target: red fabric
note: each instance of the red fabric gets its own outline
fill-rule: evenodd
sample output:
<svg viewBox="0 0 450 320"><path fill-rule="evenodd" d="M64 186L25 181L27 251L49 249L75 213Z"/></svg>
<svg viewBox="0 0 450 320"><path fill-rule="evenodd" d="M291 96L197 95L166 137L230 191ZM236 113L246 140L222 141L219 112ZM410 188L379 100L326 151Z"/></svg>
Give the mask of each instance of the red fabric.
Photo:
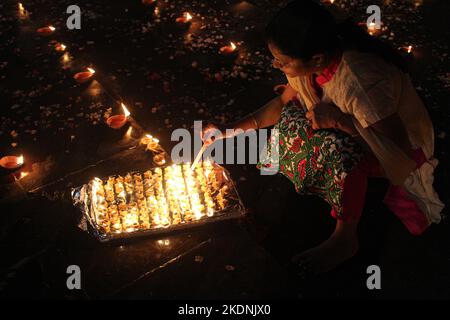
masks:
<svg viewBox="0 0 450 320"><path fill-rule="evenodd" d="M360 218L364 205L368 177L383 177L383 171L377 159L369 153L350 173L347 177L344 185L343 204L343 220L356 220ZM409 197L407 192L403 187L399 186L390 185L387 193L384 199L386 205L402 222L412 235L421 235L428 228L429 223L425 215L419 208L415 202ZM418 149L413 151L412 157L416 162L418 168L427 161L422 149ZM332 216L336 218L334 211L331 211Z"/></svg>
<svg viewBox="0 0 450 320"><path fill-rule="evenodd" d="M332 60L329 65L325 67L321 74L316 76L314 79L317 84L321 87L332 79L337 70L342 59L342 54L340 53L333 59Z"/></svg>
<svg viewBox="0 0 450 320"><path fill-rule="evenodd" d="M364 207L366 190L367 190L367 177L383 177L383 173L378 161L372 154L367 154L347 176L344 183L343 204L342 212L343 220L358 220L362 213ZM336 217L334 210L332 210L331 214L335 219Z"/></svg>
<svg viewBox="0 0 450 320"><path fill-rule="evenodd" d="M333 77L337 70L342 59L342 54L340 53L334 58L332 60L329 65L324 68L321 74L317 75L313 73L312 80L312 85L314 88L317 94L320 99L323 95L323 88L322 90L323 85L330 81Z"/></svg>

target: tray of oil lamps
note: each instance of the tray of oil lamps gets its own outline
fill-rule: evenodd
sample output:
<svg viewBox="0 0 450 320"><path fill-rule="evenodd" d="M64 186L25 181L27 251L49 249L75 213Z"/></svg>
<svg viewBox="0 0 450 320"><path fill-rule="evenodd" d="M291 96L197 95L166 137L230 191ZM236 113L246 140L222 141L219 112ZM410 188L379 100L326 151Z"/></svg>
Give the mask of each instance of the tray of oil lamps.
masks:
<svg viewBox="0 0 450 320"><path fill-rule="evenodd" d="M102 242L117 239L128 238L153 234L159 234L226 219L242 217L246 212L228 171L215 163L206 161L198 164L192 169L190 164L181 164L155 168L142 172L131 172L122 176L116 175L101 179L95 178L85 185L72 189L72 195L73 203L82 210L86 223L84 229L91 232Z"/></svg>

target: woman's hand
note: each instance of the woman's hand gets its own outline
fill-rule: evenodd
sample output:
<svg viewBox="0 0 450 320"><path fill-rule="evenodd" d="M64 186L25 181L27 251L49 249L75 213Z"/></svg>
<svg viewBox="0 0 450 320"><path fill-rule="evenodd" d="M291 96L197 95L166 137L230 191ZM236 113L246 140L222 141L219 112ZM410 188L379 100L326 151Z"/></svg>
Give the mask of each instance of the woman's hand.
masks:
<svg viewBox="0 0 450 320"><path fill-rule="evenodd" d="M200 135L202 140L204 144L208 145L213 143L216 139L223 139L227 137L226 134L226 126L218 124L210 123L203 127L201 132Z"/></svg>
<svg viewBox="0 0 450 320"><path fill-rule="evenodd" d="M306 117L311 123L313 130L321 129L336 128L339 121L345 114L337 107L335 105L326 103L320 103L313 106L313 108L306 113Z"/></svg>

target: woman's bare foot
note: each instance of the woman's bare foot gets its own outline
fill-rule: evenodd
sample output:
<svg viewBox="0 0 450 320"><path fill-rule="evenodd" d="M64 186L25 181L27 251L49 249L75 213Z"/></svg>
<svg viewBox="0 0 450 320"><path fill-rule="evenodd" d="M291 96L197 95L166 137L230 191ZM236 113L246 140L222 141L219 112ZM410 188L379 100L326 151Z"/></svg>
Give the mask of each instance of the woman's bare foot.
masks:
<svg viewBox="0 0 450 320"><path fill-rule="evenodd" d="M328 239L318 246L305 251L295 256L293 259L294 264L299 267L300 276L313 275L330 271L340 264L354 256L358 249L358 242L356 230L357 226L357 222L346 222L338 220L335 231Z"/></svg>

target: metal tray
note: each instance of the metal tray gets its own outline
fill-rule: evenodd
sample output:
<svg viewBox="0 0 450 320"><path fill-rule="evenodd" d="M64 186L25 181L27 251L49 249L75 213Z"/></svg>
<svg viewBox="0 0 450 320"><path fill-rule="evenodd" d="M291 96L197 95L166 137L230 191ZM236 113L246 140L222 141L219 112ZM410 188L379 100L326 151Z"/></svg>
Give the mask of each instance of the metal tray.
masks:
<svg viewBox="0 0 450 320"><path fill-rule="evenodd" d="M144 172L130 172L123 176L115 175L101 179L97 178L92 179L89 183L73 189L71 193L73 202L83 213L84 223L80 224L83 229L89 232L102 242L118 239L132 238L149 235L164 234L217 221L241 217L245 215L245 209L228 171L215 163L205 162L198 164L191 172L189 164L172 165L152 168ZM141 184L138 177L142 178Z"/></svg>

